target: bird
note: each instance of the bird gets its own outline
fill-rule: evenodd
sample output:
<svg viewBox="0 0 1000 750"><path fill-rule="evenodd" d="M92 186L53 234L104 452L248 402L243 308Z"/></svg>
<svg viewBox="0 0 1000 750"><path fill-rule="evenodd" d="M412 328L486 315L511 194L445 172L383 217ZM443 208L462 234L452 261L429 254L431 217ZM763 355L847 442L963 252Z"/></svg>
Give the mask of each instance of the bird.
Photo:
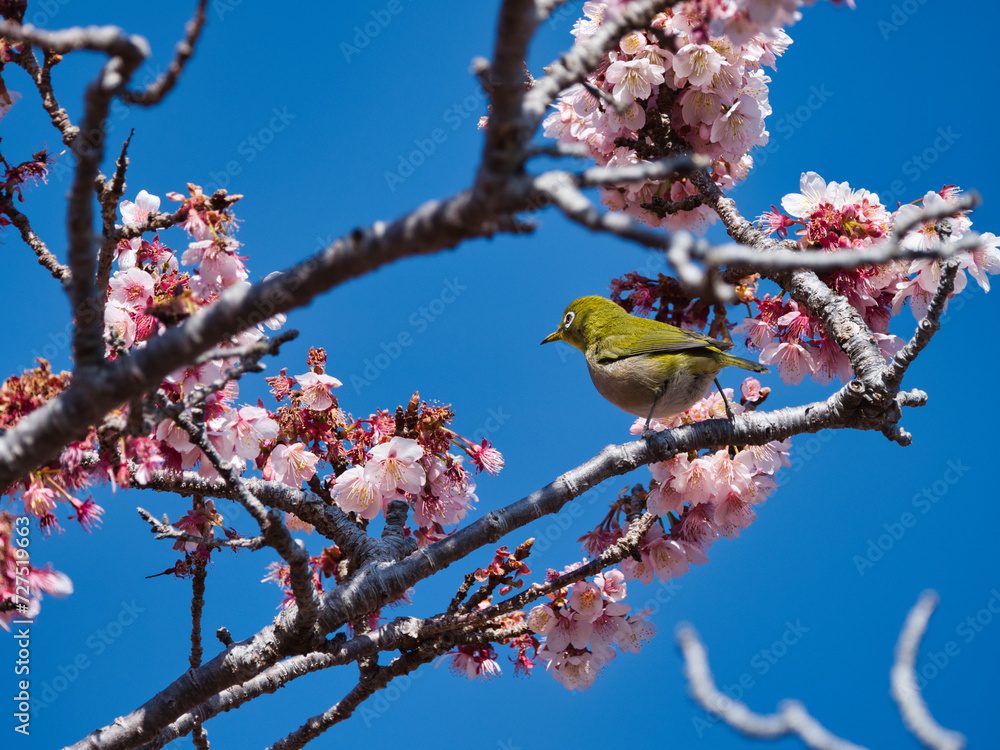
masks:
<svg viewBox="0 0 1000 750"><path fill-rule="evenodd" d="M648 434L652 418L665 419L685 411L706 396L713 382L722 394L728 418L732 419L732 412L716 376L723 367L734 366L756 373L769 372L766 366L726 353L733 344L655 320L633 316L609 299L597 296L585 296L572 301L564 311L559 327L540 344L563 340L584 353L593 384L604 398L627 413L646 419L643 437Z"/></svg>

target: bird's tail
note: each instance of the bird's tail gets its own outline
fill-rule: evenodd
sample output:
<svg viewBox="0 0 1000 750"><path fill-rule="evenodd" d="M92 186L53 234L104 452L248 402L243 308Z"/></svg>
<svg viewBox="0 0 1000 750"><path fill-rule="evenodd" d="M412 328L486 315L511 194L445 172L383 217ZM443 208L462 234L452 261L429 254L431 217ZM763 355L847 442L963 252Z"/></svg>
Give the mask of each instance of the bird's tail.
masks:
<svg viewBox="0 0 1000 750"><path fill-rule="evenodd" d="M769 372L769 368L765 366L755 362L728 354L723 354L721 361L724 366L736 366L749 371L760 373L764 373Z"/></svg>

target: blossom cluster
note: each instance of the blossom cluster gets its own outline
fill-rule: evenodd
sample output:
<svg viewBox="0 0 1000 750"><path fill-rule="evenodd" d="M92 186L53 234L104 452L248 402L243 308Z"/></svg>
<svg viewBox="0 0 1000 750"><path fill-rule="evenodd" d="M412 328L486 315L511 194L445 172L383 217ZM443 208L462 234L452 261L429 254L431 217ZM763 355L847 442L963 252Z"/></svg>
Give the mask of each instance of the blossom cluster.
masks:
<svg viewBox="0 0 1000 750"><path fill-rule="evenodd" d="M777 486L775 475L780 468L789 466L790 441L784 440L731 450L685 453L649 466L653 478L648 489L638 485L623 493L600 526L580 538L588 555L597 556L623 535L619 515L647 509L662 520L651 528L639 543L639 558L627 558L621 564L621 571L627 580L639 580L647 585L655 577L662 582L683 575L692 563L698 565L708 562L707 552L712 543L721 536L734 539L757 518L753 507L763 502ZM651 429L659 431L708 419L726 418L725 405L720 394L713 392L684 412L666 421L651 420ZM726 389L732 412L739 414L759 404L770 393L754 378L747 378L742 385L740 403L732 403L732 390ZM638 419L630 430L637 435L644 429L645 419Z"/></svg>
<svg viewBox="0 0 1000 750"><path fill-rule="evenodd" d="M626 576L620 570L610 569L594 576L592 580L585 579L549 594L549 602L535 606L527 615L527 625L533 633L544 638L536 652L554 678L569 690L586 690L592 685L603 666L616 656L615 645L623 652L637 653L655 634L656 627L645 618L652 610L645 609L629 616L630 606L624 602L627 592ZM581 564L574 564L560 573L549 570L549 581L574 570Z"/></svg>
<svg viewBox="0 0 1000 750"><path fill-rule="evenodd" d="M637 30L625 35L583 84L576 84L562 93L554 112L544 120L545 135L571 145L583 144L599 165L616 167L632 165L692 150L713 159L712 179L725 190L744 178L753 163L748 151L769 142L764 119L772 112L768 99L769 76L764 73L792 42L781 27L796 21L798 2L722 2L718 0L688 0L656 16L647 30ZM698 191L685 177L628 184L602 189L601 201L612 210L625 211L652 226L703 231L716 216L697 199ZM623 3L584 3L584 17L572 29L578 43L591 39Z"/></svg>
<svg viewBox="0 0 1000 750"><path fill-rule="evenodd" d="M232 372L250 346L267 338L265 329L278 329L285 318L279 314L221 344L219 357L177 371L164 378L151 404L156 415L150 433L139 435L123 426L148 419L132 419L129 404L111 413L102 426L66 448L59 457L3 491L48 533L61 529L57 515L60 503L73 507L72 516L87 532L100 523L103 509L90 498L76 497L95 483L110 482L113 488L145 485L158 475L192 472L209 479L219 478L214 462L168 412L198 406L197 428L221 459L238 474L259 470L263 478L295 487L316 480L325 463L332 471L320 483L342 509L367 522L385 511L391 499L403 500L413 507L411 532L422 544L443 537L467 512L476 499L471 470L495 473L503 467L503 456L484 439L477 445L450 430L451 408L421 403L417 394L398 418L383 410L357 421L342 410L333 392L342 382L326 372L326 352L310 349L305 373L289 377L285 370L268 380L278 407L238 403L239 385ZM116 246L115 267L108 281L104 320L108 359L115 359L140 348L217 299L228 288L248 285L248 271L233 232L237 223L230 209L240 196L204 195L199 187L189 184L189 196L168 194L182 206L169 218L188 234L186 250L178 254L147 228L169 216L160 212L160 199L144 191L119 205L126 237ZM11 427L70 386L70 373L53 374L48 363L40 359L38 367L7 379L0 390L0 428ZM219 527L228 539L240 534L223 526L223 517L209 501L191 509L172 525L193 536L210 538ZM183 539L174 546L185 554L167 573L188 576L194 559L208 559L211 546ZM315 581L335 570L326 551L314 559ZM307 527L292 518L291 527Z"/></svg>
<svg viewBox="0 0 1000 750"><path fill-rule="evenodd" d="M787 194L782 201L783 213L775 207L760 218L763 226L782 237L795 226L800 249L840 250L865 248L886 237L895 225L910 223L922 207L941 207L953 202L960 191L954 186L947 186L939 192L929 192L920 200L891 212L881 204L876 194L838 182L828 182L812 171L802 174L799 193ZM747 345L761 350L760 362L777 365L784 382L798 385L807 374L823 385L838 377L845 382L854 375L849 360L826 331L821 321L793 301L767 294L759 298L752 291L741 299L756 306L756 311L732 332L745 335ZM890 319L908 303L916 319L922 319L941 279L941 263L933 259L916 259L835 272L821 277L833 290L847 299L871 329L885 357L893 356L903 344L900 338L888 332ZM990 289L988 274L1000 273L1000 238L990 233L980 235L980 248L957 255L959 268L952 295L961 292L967 284L967 270L985 291ZM964 212L957 211L943 222L924 221L903 236L901 246L913 250L934 249L946 240L958 240L970 232L971 221Z"/></svg>
<svg viewBox="0 0 1000 750"><path fill-rule="evenodd" d="M278 402L289 401L275 412L281 441L271 449L263 467L264 477L297 486L315 476L320 459L342 470L325 478L334 501L343 511L355 513L360 519L371 520L385 513L391 500L400 500L412 506L416 537L424 544L446 535L445 527L457 524L476 501L476 485L464 463L467 456L476 472L496 473L503 467L503 456L485 440L475 445L447 427L455 413L447 406L430 406L415 394L404 413L401 408L397 418L383 410L363 419L351 420L339 408L337 400L328 390L341 382L323 374L321 364L313 365L314 374L290 378L284 373L267 379ZM450 453L451 446L457 446L465 455Z"/></svg>

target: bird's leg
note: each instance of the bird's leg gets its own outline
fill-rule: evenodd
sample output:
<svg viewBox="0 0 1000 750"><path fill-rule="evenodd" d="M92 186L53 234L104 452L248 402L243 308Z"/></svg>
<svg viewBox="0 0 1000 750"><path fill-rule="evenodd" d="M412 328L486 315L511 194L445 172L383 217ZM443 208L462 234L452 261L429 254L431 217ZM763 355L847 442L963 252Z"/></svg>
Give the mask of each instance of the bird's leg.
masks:
<svg viewBox="0 0 1000 750"><path fill-rule="evenodd" d="M648 437L650 433L650 424L656 405L661 397L664 395L667 389L667 383L665 382L657 388L654 397L641 437L644 438Z"/></svg>
<svg viewBox="0 0 1000 750"><path fill-rule="evenodd" d="M734 415L731 409L727 398L723 390L721 385L716 377L714 380L715 384L717 387L724 403L727 416L728 420L731 421L734 419Z"/></svg>
<svg viewBox="0 0 1000 750"><path fill-rule="evenodd" d="M724 403L728 420L732 421L734 417L727 398L716 376L714 381L719 391ZM728 447L730 458L735 458L737 451L735 446L730 445Z"/></svg>

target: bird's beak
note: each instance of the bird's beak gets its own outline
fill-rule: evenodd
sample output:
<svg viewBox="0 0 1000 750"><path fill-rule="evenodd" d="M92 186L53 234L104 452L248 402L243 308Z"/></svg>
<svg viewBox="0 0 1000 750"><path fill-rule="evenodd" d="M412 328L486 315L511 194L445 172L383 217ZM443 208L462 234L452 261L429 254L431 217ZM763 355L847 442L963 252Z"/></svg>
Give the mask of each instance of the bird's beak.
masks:
<svg viewBox="0 0 1000 750"><path fill-rule="evenodd" d="M554 332L549 335L540 343L543 344L550 343L555 341L562 340L562 334L561 329Z"/></svg>

